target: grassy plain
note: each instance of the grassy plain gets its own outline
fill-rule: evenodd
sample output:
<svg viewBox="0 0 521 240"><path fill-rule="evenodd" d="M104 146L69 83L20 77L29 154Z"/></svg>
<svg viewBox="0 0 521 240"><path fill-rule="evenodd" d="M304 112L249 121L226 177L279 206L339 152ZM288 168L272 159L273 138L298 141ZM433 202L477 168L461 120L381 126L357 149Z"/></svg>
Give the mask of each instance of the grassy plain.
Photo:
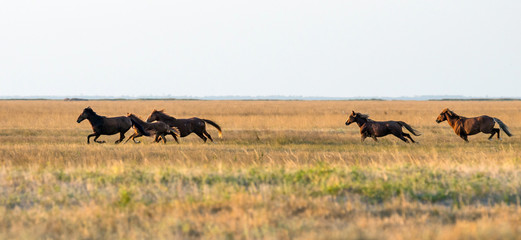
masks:
<svg viewBox="0 0 521 240"><path fill-rule="evenodd" d="M200 238L213 239L518 239L521 234L521 102L471 102L345 101L99 101L77 102L51 101L0 101L0 239L196 239ZM100 115L117 116L131 112L145 118L155 107L180 118L196 116L213 120L223 127L224 139L217 139L217 130L207 127L217 142L205 144L195 135L181 139L181 144L175 144L171 137L166 145L153 143L151 138L142 139L143 144L114 145L117 136L101 136L106 144L86 144L86 136L92 131L87 121L77 124L75 119L88 104ZM490 115L502 119L515 135L502 141L488 141L485 134L470 136L470 143L464 143L446 123L436 124L434 119L445 106L464 116ZM424 133L416 138L420 144L406 144L390 135L376 143L369 139L362 143L356 125L345 126L346 114L350 109L366 113L376 120L403 120Z"/></svg>

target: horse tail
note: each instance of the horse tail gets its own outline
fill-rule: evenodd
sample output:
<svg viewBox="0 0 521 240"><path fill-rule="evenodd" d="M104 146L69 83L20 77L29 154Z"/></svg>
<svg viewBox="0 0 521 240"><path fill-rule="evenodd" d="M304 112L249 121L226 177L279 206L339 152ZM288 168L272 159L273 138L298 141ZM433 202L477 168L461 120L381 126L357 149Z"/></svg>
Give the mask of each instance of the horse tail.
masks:
<svg viewBox="0 0 521 240"><path fill-rule="evenodd" d="M402 126L404 127L414 135L416 136L420 136L422 134L420 133L416 130L411 127L411 126L406 123L402 121L398 121L397 123Z"/></svg>
<svg viewBox="0 0 521 240"><path fill-rule="evenodd" d="M206 119L201 119L205 122L213 126L217 129L219 133L219 137L222 138L222 132L220 126L214 122L210 120Z"/></svg>
<svg viewBox="0 0 521 240"><path fill-rule="evenodd" d="M510 137L513 135L510 131L507 125L503 123L500 119L494 118L493 117L494 122L498 123L498 124L503 131Z"/></svg>
<svg viewBox="0 0 521 240"><path fill-rule="evenodd" d="M145 136L150 136L150 134L144 129L142 125L135 121L134 119L130 118L131 121L133 126L137 129L139 133Z"/></svg>

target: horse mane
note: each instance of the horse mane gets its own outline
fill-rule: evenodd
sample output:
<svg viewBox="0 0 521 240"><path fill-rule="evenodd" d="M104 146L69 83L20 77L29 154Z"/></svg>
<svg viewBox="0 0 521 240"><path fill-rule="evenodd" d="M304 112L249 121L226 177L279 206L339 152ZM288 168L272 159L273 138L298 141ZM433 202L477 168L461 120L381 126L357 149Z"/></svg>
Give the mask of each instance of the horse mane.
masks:
<svg viewBox="0 0 521 240"><path fill-rule="evenodd" d="M90 106L84 109L84 111L87 111L89 113L97 115L96 112L94 112L92 108Z"/></svg>
<svg viewBox="0 0 521 240"><path fill-rule="evenodd" d="M160 110L156 110L156 113L158 113L163 116L168 116L169 117L169 115L167 115L164 111L164 109Z"/></svg>
<svg viewBox="0 0 521 240"><path fill-rule="evenodd" d="M369 119L369 115L367 114L358 113L358 116L361 118L365 119Z"/></svg>
<svg viewBox="0 0 521 240"><path fill-rule="evenodd" d="M103 120L104 116L99 115L95 112L94 111L89 105L88 107L84 109L84 112L88 114L90 116L88 119L91 124L91 125L95 126L103 124Z"/></svg>
<svg viewBox="0 0 521 240"><path fill-rule="evenodd" d="M442 111L446 113L450 116L450 117L455 118L461 119L461 116L460 116L454 112L447 108Z"/></svg>
<svg viewBox="0 0 521 240"><path fill-rule="evenodd" d="M86 112L90 115L97 117L104 117L100 115L98 115L90 106L86 108L85 107L84 112Z"/></svg>
<svg viewBox="0 0 521 240"><path fill-rule="evenodd" d="M164 109L160 110L155 110L154 108L154 110L149 117L153 114L156 113L165 118L167 118L171 119L176 120L176 118L168 115L169 114L164 113Z"/></svg>
<svg viewBox="0 0 521 240"><path fill-rule="evenodd" d="M136 120L139 124L143 125L147 123L144 121L136 115L132 113L127 113L127 117L132 118L130 119L134 119L135 122Z"/></svg>
<svg viewBox="0 0 521 240"><path fill-rule="evenodd" d="M356 117L358 117L365 120L367 122L376 122L373 120L368 118L371 117L368 114L356 113Z"/></svg>
<svg viewBox="0 0 521 240"><path fill-rule="evenodd" d="M356 113L356 116L362 119L363 119L368 122L375 122L371 119L369 119L370 116L368 114Z"/></svg>

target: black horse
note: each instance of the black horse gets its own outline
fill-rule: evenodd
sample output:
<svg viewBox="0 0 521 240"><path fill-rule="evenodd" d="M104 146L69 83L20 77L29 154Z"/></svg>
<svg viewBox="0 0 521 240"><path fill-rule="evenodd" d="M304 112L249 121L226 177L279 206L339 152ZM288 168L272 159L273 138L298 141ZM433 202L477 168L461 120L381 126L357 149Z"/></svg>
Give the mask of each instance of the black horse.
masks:
<svg viewBox="0 0 521 240"><path fill-rule="evenodd" d="M366 137L371 137L375 141L377 141L377 137L382 137L391 134L405 142L409 142L405 137L409 138L413 143L415 142L410 135L410 134L403 132L402 127L404 127L409 131L416 136L422 135L409 125L402 121L376 121L369 119L368 115L363 114L352 111L347 120L345 124L349 125L354 122L360 127L361 141L364 141Z"/></svg>
<svg viewBox="0 0 521 240"><path fill-rule="evenodd" d="M78 118L77 121L79 123L86 119L88 119L93 129L94 133L87 136L87 142L89 145L91 136L95 136L94 141L98 143L105 143L105 141L96 141L100 135L113 135L120 132L120 139L115 142L117 144L124 140L125 136L123 135L133 126L143 135L148 136L150 135L141 125L130 118L125 116L115 117L108 117L97 115L90 107L86 107L83 111Z"/></svg>
<svg viewBox="0 0 521 240"><path fill-rule="evenodd" d="M127 117L143 126L146 131L151 135L149 136L156 135L154 140L157 144L161 138L163 141L163 143L166 143L166 136L167 134L171 135L175 138L179 133L178 129L174 127L171 127L167 124L161 121L157 121L152 123L148 123L142 120L138 117L131 113L127 113ZM135 133L128 138L125 143L132 139L136 143L140 143L134 139L142 136L138 130L139 129L135 129Z"/></svg>
<svg viewBox="0 0 521 240"><path fill-rule="evenodd" d="M177 119L164 113L164 110L154 110L147 119L147 122L160 121L167 123L170 127L176 127L180 133L180 137L185 137L193 132L198 136L205 142L209 139L213 142L211 135L206 131L206 123L207 123L213 126L217 129L219 133L219 137L222 137L222 132L220 126L211 120L205 119L196 118L196 117L188 119ZM173 135L176 142L179 143L177 137Z"/></svg>

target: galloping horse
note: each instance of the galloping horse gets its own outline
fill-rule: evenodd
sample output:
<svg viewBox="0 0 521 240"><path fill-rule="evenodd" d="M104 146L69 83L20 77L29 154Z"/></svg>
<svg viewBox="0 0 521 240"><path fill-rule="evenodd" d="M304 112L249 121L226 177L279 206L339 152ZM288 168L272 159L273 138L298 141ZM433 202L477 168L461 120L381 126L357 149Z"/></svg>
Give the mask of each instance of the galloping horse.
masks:
<svg viewBox="0 0 521 240"><path fill-rule="evenodd" d="M150 136L155 135L154 142L159 142L161 137L164 143L166 143L166 135L169 134L175 137L180 134L177 128L171 127L167 124L163 122L159 121L151 123L145 122L133 114L131 113L127 113L127 117L138 123L143 126L144 130L148 132ZM135 133L128 138L125 143L132 139L135 143L139 143L139 141L136 141L135 138L143 136L143 134L135 128Z"/></svg>
<svg viewBox="0 0 521 240"><path fill-rule="evenodd" d="M149 137L149 133L145 131L143 127L138 123L134 121L130 118L124 116L116 117L108 117L97 115L90 107L86 107L83 111L78 118L76 123L79 123L86 119L88 119L93 129L94 133L87 136L87 142L89 145L91 136L95 136L94 141L98 143L105 143L105 141L96 141L100 135L112 135L120 132L120 139L115 142L117 144L121 142L125 138L124 134L133 126L142 134Z"/></svg>
<svg viewBox="0 0 521 240"><path fill-rule="evenodd" d="M409 134L402 131L402 127L404 127L409 131L416 136L422 135L419 133L406 123L402 121L376 121L369 119L368 115L363 114L352 111L347 120L345 124L349 125L355 121L360 128L361 140L362 142L368 137L372 137L376 142L378 137L382 137L391 134L395 136L405 142L409 142L405 137L409 138L413 143L415 142Z"/></svg>
<svg viewBox="0 0 521 240"><path fill-rule="evenodd" d="M206 131L206 123L207 123L217 128L220 137L222 138L222 132L220 126L214 122L210 120L205 119L201 119L196 117L188 119L177 119L164 113L164 110L154 110L147 119L147 122L160 121L167 123L170 127L176 127L180 133L180 137L185 137L193 132L198 136L205 142L209 139L213 142L211 135ZM178 137L174 136L175 142L179 143L177 138Z"/></svg>
<svg viewBox="0 0 521 240"><path fill-rule="evenodd" d="M457 114L447 108L445 108L436 119L436 123L440 123L446 120L453 129L457 135L467 142L468 142L468 136L476 134L482 132L487 134L492 133L488 139L491 140L493 136L497 133L498 140L501 140L499 128L494 128L495 123L498 123L499 127L510 137L512 135L508 128L501 120L485 115L477 117L469 118L457 115Z"/></svg>

